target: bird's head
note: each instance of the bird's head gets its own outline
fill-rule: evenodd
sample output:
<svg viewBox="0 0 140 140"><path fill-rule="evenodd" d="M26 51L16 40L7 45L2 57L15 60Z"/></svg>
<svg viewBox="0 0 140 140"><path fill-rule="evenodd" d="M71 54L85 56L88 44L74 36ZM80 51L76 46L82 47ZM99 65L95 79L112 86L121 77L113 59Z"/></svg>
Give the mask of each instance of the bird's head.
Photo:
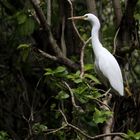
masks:
<svg viewBox="0 0 140 140"><path fill-rule="evenodd" d="M93 14L86 14L82 16L78 16L67 18L71 20L76 20L80 19L85 20L89 20L91 15Z"/></svg>
<svg viewBox="0 0 140 140"><path fill-rule="evenodd" d="M86 14L82 16L71 17L67 19L75 20L82 19L82 20L86 20L90 21L92 25L96 24L100 25L99 19L93 14L89 13L87 14Z"/></svg>

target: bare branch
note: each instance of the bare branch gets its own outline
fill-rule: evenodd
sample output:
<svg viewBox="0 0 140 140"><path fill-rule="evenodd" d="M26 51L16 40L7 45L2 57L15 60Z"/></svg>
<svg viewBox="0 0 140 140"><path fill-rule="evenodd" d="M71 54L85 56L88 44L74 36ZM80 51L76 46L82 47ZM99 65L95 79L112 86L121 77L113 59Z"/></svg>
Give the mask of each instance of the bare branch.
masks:
<svg viewBox="0 0 140 140"><path fill-rule="evenodd" d="M47 21L48 25L51 25L51 0L47 0Z"/></svg>
<svg viewBox="0 0 140 140"><path fill-rule="evenodd" d="M71 127L72 128L87 138L93 140L103 138L109 136L118 136L124 138L126 134L125 133L121 133L117 132L119 133L114 133L102 134L94 136L93 137L87 134L83 131L77 127L69 123L68 123L67 119L65 115L61 109L59 109L59 110L63 117L65 122L66 122L67 126Z"/></svg>
<svg viewBox="0 0 140 140"><path fill-rule="evenodd" d="M72 19L72 24L74 28L74 29L76 32L79 38L84 45L85 42L78 31L73 20ZM66 0L69 2L71 10L71 15L69 16L73 17L73 6L71 0Z"/></svg>
<svg viewBox="0 0 140 140"><path fill-rule="evenodd" d="M47 23L46 17L45 16L42 10L38 4L36 0L30 0L36 12L36 14L40 22L40 23L45 31L47 31L50 43L51 43L53 49L57 56L61 56L62 58L63 55L59 47L56 42L56 41L53 36L49 26Z"/></svg>
<svg viewBox="0 0 140 140"><path fill-rule="evenodd" d="M117 29L114 39L113 43L114 41L114 45L112 46L114 46L113 53L111 54L115 55L116 51L116 41L120 28L118 28L118 31Z"/></svg>
<svg viewBox="0 0 140 140"><path fill-rule="evenodd" d="M58 61L58 58L55 56L49 54L45 52L40 49L38 49L38 52L42 54L40 55L44 55L43 56L50 59L54 61Z"/></svg>
<svg viewBox="0 0 140 140"><path fill-rule="evenodd" d="M57 62L63 64L68 67L74 70L75 70L79 69L79 65L69 59L65 57L60 57L51 55L45 52L40 49L35 48L35 51L39 52L41 55L49 59Z"/></svg>
<svg viewBox="0 0 140 140"><path fill-rule="evenodd" d="M84 112L82 108L80 106L76 105L76 104L75 100L74 95L71 88L70 87L67 83L67 82L64 81L64 83L69 90L70 94L71 94L71 98L72 104L79 112Z"/></svg>
<svg viewBox="0 0 140 140"><path fill-rule="evenodd" d="M95 0L86 0L87 6L89 12L92 13L97 16L96 4Z"/></svg>
<svg viewBox="0 0 140 140"><path fill-rule="evenodd" d="M113 121L114 117L113 113L112 115L110 115L103 128L103 133L106 134L111 133L112 129ZM105 92L106 96L103 102L103 103L107 105L107 106L103 106L101 107L105 110L109 110L109 108L107 108L108 105L109 104L112 97L112 95L110 94L108 94L111 89L109 89L106 93ZM111 140L111 136L107 136L109 137L104 137L104 140Z"/></svg>
<svg viewBox="0 0 140 140"><path fill-rule="evenodd" d="M84 41L84 44L81 50L80 61L80 65L81 69L80 76L82 78L84 74L84 51L86 46L89 42L91 40L91 36L85 43Z"/></svg>
<svg viewBox="0 0 140 140"><path fill-rule="evenodd" d="M56 129L49 132L44 133L47 135L50 134L55 133L62 130L66 127L67 127L67 124L66 124L61 127Z"/></svg>
<svg viewBox="0 0 140 140"><path fill-rule="evenodd" d="M63 15L62 20L62 28L61 41L61 49L64 56L65 58L67 54L67 52L65 40L64 34L65 24L65 17Z"/></svg>
<svg viewBox="0 0 140 140"><path fill-rule="evenodd" d="M118 27L120 23L122 18L122 14L121 5L119 0L112 0L114 8L114 10L116 18L116 23Z"/></svg>
<svg viewBox="0 0 140 140"><path fill-rule="evenodd" d="M105 106L109 109L108 110L112 111L112 110L108 105L101 101L95 98L92 99L94 100L101 104L102 105L101 107L102 109L102 106Z"/></svg>

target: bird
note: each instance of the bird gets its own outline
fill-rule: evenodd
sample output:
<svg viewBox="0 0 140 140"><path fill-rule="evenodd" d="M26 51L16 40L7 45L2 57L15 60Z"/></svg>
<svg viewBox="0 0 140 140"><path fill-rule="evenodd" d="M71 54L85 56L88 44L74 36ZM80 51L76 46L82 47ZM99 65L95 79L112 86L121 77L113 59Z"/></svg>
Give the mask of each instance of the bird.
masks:
<svg viewBox="0 0 140 140"><path fill-rule="evenodd" d="M124 96L124 89L122 73L119 65L117 61L113 55L105 48L103 46L99 39L100 22L98 18L93 14L89 13L82 16L78 16L67 18L72 20L81 19L86 20L90 22L92 27L91 32L91 38L92 46L95 58L95 72L96 72L98 76L100 81L106 86L108 86L109 83L110 88L117 94L121 96Z"/></svg>

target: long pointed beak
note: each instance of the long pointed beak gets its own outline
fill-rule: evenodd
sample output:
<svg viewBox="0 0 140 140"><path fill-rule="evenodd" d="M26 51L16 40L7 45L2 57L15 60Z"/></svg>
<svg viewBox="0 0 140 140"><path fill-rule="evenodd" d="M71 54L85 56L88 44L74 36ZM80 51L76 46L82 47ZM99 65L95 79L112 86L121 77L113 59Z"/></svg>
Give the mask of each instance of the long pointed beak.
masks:
<svg viewBox="0 0 140 140"><path fill-rule="evenodd" d="M84 19L86 18L83 16L77 16L75 17L70 17L67 19L71 20Z"/></svg>

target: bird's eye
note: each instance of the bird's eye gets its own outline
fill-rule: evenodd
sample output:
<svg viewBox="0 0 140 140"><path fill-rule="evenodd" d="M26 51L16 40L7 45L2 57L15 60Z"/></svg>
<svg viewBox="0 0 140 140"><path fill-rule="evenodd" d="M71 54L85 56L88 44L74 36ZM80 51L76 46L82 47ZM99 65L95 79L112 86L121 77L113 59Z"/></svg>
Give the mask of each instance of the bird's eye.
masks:
<svg viewBox="0 0 140 140"><path fill-rule="evenodd" d="M88 15L86 15L85 18L88 18Z"/></svg>

